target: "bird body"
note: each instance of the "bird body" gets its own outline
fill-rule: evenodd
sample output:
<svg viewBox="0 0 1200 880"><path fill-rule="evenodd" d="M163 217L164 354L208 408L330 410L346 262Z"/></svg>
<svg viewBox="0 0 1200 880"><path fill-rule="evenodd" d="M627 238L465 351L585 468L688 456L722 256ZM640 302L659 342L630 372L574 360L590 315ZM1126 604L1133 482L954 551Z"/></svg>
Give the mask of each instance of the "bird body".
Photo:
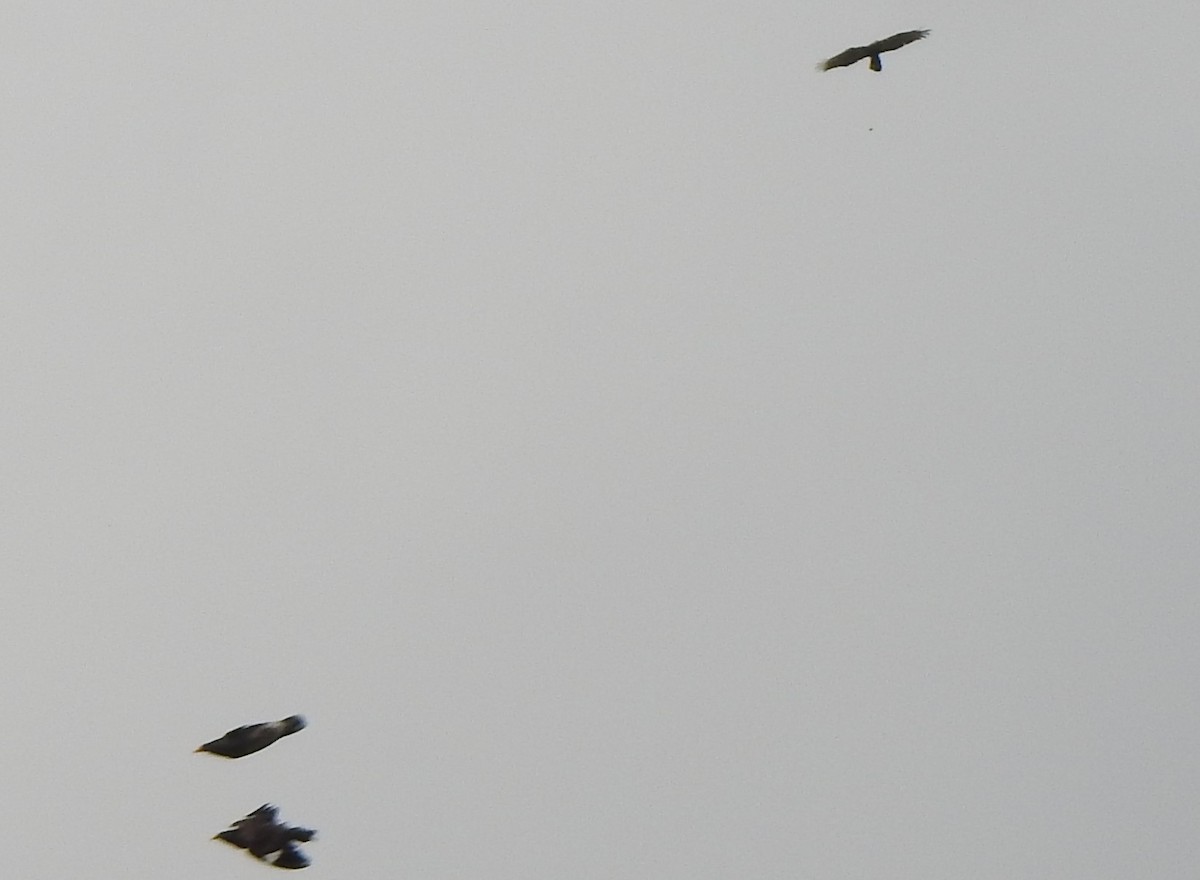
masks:
<svg viewBox="0 0 1200 880"><path fill-rule="evenodd" d="M261 750L272 744L281 738L303 729L307 724L302 716L295 715L278 721L253 724L239 727L229 731L217 739L204 744L197 748L195 752L207 752L228 758L239 758Z"/></svg>
<svg viewBox="0 0 1200 880"><path fill-rule="evenodd" d="M311 862L295 844L296 841L307 842L315 838L316 832L310 829L289 826L277 820L278 810L270 804L265 804L213 837L237 847L244 849L258 859L279 868L296 869L307 867Z"/></svg>
<svg viewBox="0 0 1200 880"><path fill-rule="evenodd" d="M837 67L849 66L864 58L870 58L870 69L877 72L882 71L881 53L894 50L921 39L928 35L929 30L916 30L898 33L865 46L850 48L822 63L818 68L827 71Z"/></svg>

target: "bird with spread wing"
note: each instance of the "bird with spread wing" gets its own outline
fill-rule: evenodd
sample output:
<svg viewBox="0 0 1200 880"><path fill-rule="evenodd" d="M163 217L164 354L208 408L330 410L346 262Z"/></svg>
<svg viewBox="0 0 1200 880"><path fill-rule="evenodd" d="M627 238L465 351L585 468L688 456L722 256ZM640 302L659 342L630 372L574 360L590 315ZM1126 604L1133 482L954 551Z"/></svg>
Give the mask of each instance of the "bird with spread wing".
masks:
<svg viewBox="0 0 1200 880"><path fill-rule="evenodd" d="M898 33L865 46L850 48L823 62L818 69L826 71L839 67L849 66L865 58L870 58L870 69L877 72L882 71L881 53L895 50L915 41L922 39L928 35L929 30L915 30L906 32Z"/></svg>
<svg viewBox="0 0 1200 880"><path fill-rule="evenodd" d="M309 842L317 835L314 830L285 825L277 820L277 809L269 804L264 804L214 837L236 847L248 850L255 857L276 867L287 869L299 869L309 866L310 860L296 847L295 841Z"/></svg>

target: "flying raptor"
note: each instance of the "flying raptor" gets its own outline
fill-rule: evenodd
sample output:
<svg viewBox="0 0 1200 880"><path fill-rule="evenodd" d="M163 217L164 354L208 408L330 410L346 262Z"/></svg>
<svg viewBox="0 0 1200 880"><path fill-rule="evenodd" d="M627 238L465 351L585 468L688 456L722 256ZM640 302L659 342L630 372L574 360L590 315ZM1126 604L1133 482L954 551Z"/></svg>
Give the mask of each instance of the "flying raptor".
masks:
<svg viewBox="0 0 1200 880"><path fill-rule="evenodd" d="M219 738L197 747L196 752L208 752L228 758L239 758L261 750L272 744L281 738L303 729L307 724L302 716L294 715L278 721L246 725L229 731Z"/></svg>
<svg viewBox="0 0 1200 880"><path fill-rule="evenodd" d="M277 820L277 809L269 804L265 804L213 837L248 851L255 857L276 867L287 869L300 869L308 866L311 862L296 845L295 841L310 842L316 835L315 830L289 826Z"/></svg>
<svg viewBox="0 0 1200 880"><path fill-rule="evenodd" d="M929 30L915 30L906 32L898 33L865 46L850 48L823 62L818 68L827 71L834 68L849 66L865 58L870 58L870 69L877 72L882 71L881 53L895 50L915 41L922 39L928 35Z"/></svg>

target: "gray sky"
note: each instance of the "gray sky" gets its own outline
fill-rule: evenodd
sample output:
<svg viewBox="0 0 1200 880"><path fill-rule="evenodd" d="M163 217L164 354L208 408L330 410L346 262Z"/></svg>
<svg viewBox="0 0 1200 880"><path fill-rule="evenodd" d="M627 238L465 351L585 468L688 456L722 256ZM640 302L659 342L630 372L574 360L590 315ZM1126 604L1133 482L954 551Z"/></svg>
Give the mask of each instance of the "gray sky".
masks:
<svg viewBox="0 0 1200 880"><path fill-rule="evenodd" d="M0 653L5 745L0 781L6 877L265 878L271 871L208 837L267 799L320 833L307 877L436 880L859 880L1186 877L1200 859L1196 688L1200 509L1199 74L1185 44L1200 27L1195 3L720 2L86 2L7 3L0 11L3 451ZM231 726L296 713L310 729L238 763L190 753ZM931 38L885 57L885 71L813 69L845 47L921 26Z"/></svg>

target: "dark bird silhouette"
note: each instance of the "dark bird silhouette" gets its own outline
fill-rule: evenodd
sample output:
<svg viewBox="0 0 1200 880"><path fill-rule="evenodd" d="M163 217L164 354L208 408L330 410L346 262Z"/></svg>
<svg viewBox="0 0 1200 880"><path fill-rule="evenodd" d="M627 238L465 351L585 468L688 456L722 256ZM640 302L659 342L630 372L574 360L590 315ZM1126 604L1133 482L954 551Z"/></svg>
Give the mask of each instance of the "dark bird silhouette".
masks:
<svg viewBox="0 0 1200 880"><path fill-rule="evenodd" d="M849 66L865 58L870 58L870 69L877 72L882 71L881 53L898 49L914 41L922 39L928 35L929 30L915 30L895 34L866 46L850 48L822 63L818 68L827 71L834 68Z"/></svg>
<svg viewBox="0 0 1200 880"><path fill-rule="evenodd" d="M269 804L265 804L213 837L235 846L247 850L258 859L279 868L296 869L307 867L311 862L296 845L294 841L309 842L317 835L314 830L290 826L277 821L277 809Z"/></svg>
<svg viewBox="0 0 1200 880"><path fill-rule="evenodd" d="M198 747L195 752L208 752L228 758L240 758L263 749L285 736L292 734L304 728L307 724L302 716L296 715L277 721L246 725L229 731L219 738Z"/></svg>

